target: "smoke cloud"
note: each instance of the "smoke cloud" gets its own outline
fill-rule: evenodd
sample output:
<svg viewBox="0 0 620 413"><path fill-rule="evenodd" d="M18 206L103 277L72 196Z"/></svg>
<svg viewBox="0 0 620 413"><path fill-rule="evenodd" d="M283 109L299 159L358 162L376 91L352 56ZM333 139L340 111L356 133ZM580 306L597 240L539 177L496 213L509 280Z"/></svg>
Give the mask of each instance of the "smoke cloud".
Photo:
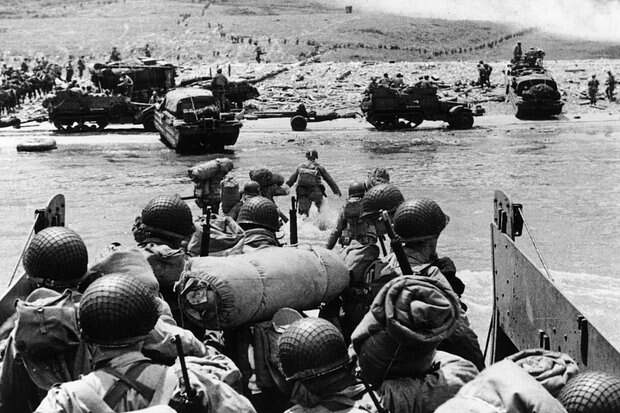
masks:
<svg viewBox="0 0 620 413"><path fill-rule="evenodd" d="M581 39L603 41L620 41L620 0L433 0L429 1L417 0L336 0L340 6L351 5L356 9L402 15L413 17L438 18L453 20L480 20L514 24L524 28L535 27L547 32Z"/></svg>

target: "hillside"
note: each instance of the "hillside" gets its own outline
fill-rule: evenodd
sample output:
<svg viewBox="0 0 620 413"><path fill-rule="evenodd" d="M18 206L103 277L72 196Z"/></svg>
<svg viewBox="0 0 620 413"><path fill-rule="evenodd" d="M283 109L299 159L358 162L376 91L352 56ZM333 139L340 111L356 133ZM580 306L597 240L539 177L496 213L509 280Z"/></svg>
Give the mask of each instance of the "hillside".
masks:
<svg viewBox="0 0 620 413"><path fill-rule="evenodd" d="M530 45L545 48L548 59L565 59L607 57L620 57L620 48L612 44L563 39L537 31L488 22L454 21L402 17L393 15L360 13L354 9L352 14L327 6L325 2L302 0L293 2L282 0L231 0L212 3L200 1L145 0L5 0L0 6L0 31L3 35L4 60L42 53L62 62L69 55L86 55L90 60L106 58L112 46L118 46L123 56L139 53L144 44L149 43L155 54L183 65L207 63L253 61L256 41L266 53L264 59L273 62L293 61L318 51L328 61L371 60L383 61L500 60L507 59L516 40L521 40L526 47Z"/></svg>

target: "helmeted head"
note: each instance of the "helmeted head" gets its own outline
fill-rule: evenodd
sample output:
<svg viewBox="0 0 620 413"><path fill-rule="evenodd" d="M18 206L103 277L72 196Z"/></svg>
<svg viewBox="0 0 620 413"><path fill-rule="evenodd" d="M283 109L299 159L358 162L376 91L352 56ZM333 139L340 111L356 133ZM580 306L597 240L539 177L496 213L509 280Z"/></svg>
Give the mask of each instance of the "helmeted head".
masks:
<svg viewBox="0 0 620 413"><path fill-rule="evenodd" d="M266 229L275 232L279 229L279 216L277 207L273 201L261 196L255 196L244 202L239 211L237 222L243 229L248 229L257 227Z"/></svg>
<svg viewBox="0 0 620 413"><path fill-rule="evenodd" d="M384 73L383 76L384 78L388 78L388 76L389 78L388 73Z"/></svg>
<svg viewBox="0 0 620 413"><path fill-rule="evenodd" d="M379 184L369 189L364 195L362 202L362 211L359 217L366 219L377 219L381 210L385 210L392 214L400 204L404 202L404 198L400 190L394 184Z"/></svg>
<svg viewBox="0 0 620 413"><path fill-rule="evenodd" d="M28 275L48 287L61 289L75 287L86 273L88 264L88 253L85 244L80 236L74 231L65 227L54 226L43 229L33 237L24 254L23 265Z"/></svg>
<svg viewBox="0 0 620 413"><path fill-rule="evenodd" d="M484 63L481 59L479 62L479 64L483 64Z"/></svg>
<svg viewBox="0 0 620 413"><path fill-rule="evenodd" d="M278 341L278 356L282 370L287 380L310 380L339 370L349 365L349 360L346 343L342 334L335 326L328 321L320 318L308 317L294 322L283 332Z"/></svg>
<svg viewBox="0 0 620 413"><path fill-rule="evenodd" d="M95 280L86 290L80 300L79 313L79 323L82 336L88 342L106 346L119 346L136 343L144 338L154 327L159 317L158 307L154 292L139 280L126 274L110 274Z"/></svg>
<svg viewBox="0 0 620 413"><path fill-rule="evenodd" d="M216 73L221 74L222 73L222 69L220 68L218 68L216 72Z"/></svg>
<svg viewBox="0 0 620 413"><path fill-rule="evenodd" d="M306 153L306 158L309 160L313 161L317 159L318 159L318 152L315 150L308 150Z"/></svg>
<svg viewBox="0 0 620 413"><path fill-rule="evenodd" d="M517 42L518 45L522 45L521 44L520 40L519 42Z"/></svg>
<svg viewBox="0 0 620 413"><path fill-rule="evenodd" d="M424 80L429 80L429 75L424 75Z"/></svg>
<svg viewBox="0 0 620 413"><path fill-rule="evenodd" d="M243 188L243 195L247 197L256 196L260 195L260 185L258 182L254 181L250 181L245 184Z"/></svg>
<svg viewBox="0 0 620 413"><path fill-rule="evenodd" d="M402 78L404 76L400 73L399 73L395 76L398 78Z"/></svg>
<svg viewBox="0 0 620 413"><path fill-rule="evenodd" d="M187 204L177 195L160 195L150 200L143 209L141 215L136 221L134 228L134 235L139 243L146 239L154 237L176 244L188 238L195 230L193 222L191 210ZM143 235L144 239L137 239Z"/></svg>
<svg viewBox="0 0 620 413"><path fill-rule="evenodd" d="M592 76L592 79L596 78L596 76L594 73Z"/></svg>
<svg viewBox="0 0 620 413"><path fill-rule="evenodd" d="M613 413L620 412L620 377L606 373L589 371L579 374L570 380L566 384L557 397L568 413Z"/></svg>
<svg viewBox="0 0 620 413"><path fill-rule="evenodd" d="M365 186L363 182L354 182L349 186L348 191L348 196L351 197L363 197L365 192Z"/></svg>
<svg viewBox="0 0 620 413"><path fill-rule="evenodd" d="M404 242L412 242L423 241L438 237L441 232L449 222L449 218L441 209L435 201L428 199L419 199L405 202L401 204L395 212L393 221L395 233L401 237Z"/></svg>

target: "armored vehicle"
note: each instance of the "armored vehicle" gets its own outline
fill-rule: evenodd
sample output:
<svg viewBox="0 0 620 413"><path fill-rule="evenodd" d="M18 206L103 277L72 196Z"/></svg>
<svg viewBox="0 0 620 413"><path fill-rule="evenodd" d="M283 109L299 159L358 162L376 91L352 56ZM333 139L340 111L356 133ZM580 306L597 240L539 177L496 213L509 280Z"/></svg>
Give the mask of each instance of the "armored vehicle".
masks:
<svg viewBox="0 0 620 413"><path fill-rule="evenodd" d="M234 113L220 111L216 99L210 91L199 88L180 88L168 92L155 111L154 122L155 128L159 131L161 139L164 144L180 153L211 152L221 151L225 147L236 143L242 123L235 119Z"/></svg>
<svg viewBox="0 0 620 413"><path fill-rule="evenodd" d="M456 129L470 129L473 125L474 117L482 114L482 108L472 109L469 104L455 101L440 100L437 95L437 87L417 87L413 86L402 89L398 89L381 85L372 84L365 92L361 105L361 109L369 123L379 130L391 130L406 127L416 127L425 120L442 121L448 122L450 127Z"/></svg>
<svg viewBox="0 0 620 413"><path fill-rule="evenodd" d="M153 59L144 58L133 61L112 62L104 64L100 63L96 63L89 69L92 83L101 90L107 90L115 94L119 94L123 92L119 87L122 75L127 75L133 80L133 85L129 96L132 102L148 103L154 91L161 96L170 89L175 88L176 67L170 63Z"/></svg>
<svg viewBox="0 0 620 413"><path fill-rule="evenodd" d="M71 88L64 90L59 90L45 98L43 105L48 111L49 119L59 131L67 133L72 132L103 130L109 123L122 124L142 124L147 131L154 131L153 119L154 105L144 103L132 102L128 97L120 95L114 96L103 93L87 93L78 88Z"/></svg>
<svg viewBox="0 0 620 413"><path fill-rule="evenodd" d="M562 110L563 104L557 85L550 72L543 67L523 62L518 62L513 65L510 65L505 72L506 94L506 100L512 104L516 117L521 119L532 118L546 118L556 116L560 114Z"/></svg>

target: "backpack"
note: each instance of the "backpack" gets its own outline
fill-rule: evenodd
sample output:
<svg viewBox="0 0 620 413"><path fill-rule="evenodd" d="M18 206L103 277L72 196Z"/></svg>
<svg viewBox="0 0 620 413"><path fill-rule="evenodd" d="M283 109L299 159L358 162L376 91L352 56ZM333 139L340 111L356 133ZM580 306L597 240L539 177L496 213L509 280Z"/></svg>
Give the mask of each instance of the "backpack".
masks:
<svg viewBox="0 0 620 413"><path fill-rule="evenodd" d="M312 187L320 185L321 181L320 172L318 168L315 164L312 164L308 166L299 166L298 171L297 185L304 187Z"/></svg>

